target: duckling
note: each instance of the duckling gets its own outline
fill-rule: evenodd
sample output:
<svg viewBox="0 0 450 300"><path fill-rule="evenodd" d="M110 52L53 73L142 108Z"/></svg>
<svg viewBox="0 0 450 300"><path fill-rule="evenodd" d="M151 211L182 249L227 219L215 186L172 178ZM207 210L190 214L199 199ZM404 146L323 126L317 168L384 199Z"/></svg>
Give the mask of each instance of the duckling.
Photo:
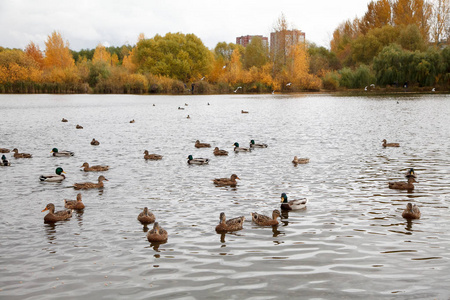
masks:
<svg viewBox="0 0 450 300"><path fill-rule="evenodd" d="M82 201L82 197L81 193L78 193L77 196L77 200L64 200L65 206L65 208L79 210L83 210L85 207L84 203Z"/></svg>
<svg viewBox="0 0 450 300"><path fill-rule="evenodd" d="M241 109L241 113L244 114L248 114L250 112L242 110Z"/></svg>
<svg viewBox="0 0 450 300"><path fill-rule="evenodd" d="M6 148L0 148L0 153L10 153L10 150Z"/></svg>
<svg viewBox="0 0 450 300"><path fill-rule="evenodd" d="M294 156L294 158L292 162L294 165L301 164L305 164L309 163L309 158L299 158L296 156Z"/></svg>
<svg viewBox="0 0 450 300"><path fill-rule="evenodd" d="M68 122L68 120L64 118L62 118L61 122Z"/></svg>
<svg viewBox="0 0 450 300"><path fill-rule="evenodd" d="M94 137L90 144L93 145L99 145L100 143L101 142L97 141Z"/></svg>
<svg viewBox="0 0 450 300"><path fill-rule="evenodd" d="M137 220L139 220L143 225L150 224L154 222L155 222L155 217L153 213L149 211L147 207L144 207L143 211L138 215Z"/></svg>
<svg viewBox="0 0 450 300"><path fill-rule="evenodd" d="M144 159L149 160L161 160L163 156L162 155L154 154L149 154L148 150L145 150L144 153Z"/></svg>
<svg viewBox="0 0 450 300"><path fill-rule="evenodd" d="M236 186L237 184L236 178L237 179L241 180L240 179L236 174L232 174L230 178L218 178L213 180L213 183L217 185L218 186Z"/></svg>
<svg viewBox="0 0 450 300"><path fill-rule="evenodd" d="M168 234L167 231L160 227L158 222L155 222L153 227L154 228L150 230L147 235L147 238L149 242L166 242L168 238Z"/></svg>
<svg viewBox="0 0 450 300"><path fill-rule="evenodd" d="M134 119L129 122L130 123L135 123L135 120Z"/></svg>
<svg viewBox="0 0 450 300"><path fill-rule="evenodd" d="M243 225L245 218L246 217L242 216L230 219L231 220L226 220L226 217L224 212L220 212L220 223L216 226L215 230L218 232L222 232L237 231L243 229Z"/></svg>
<svg viewBox="0 0 450 300"><path fill-rule="evenodd" d="M10 162L7 160L5 155L2 155L1 160L2 158L1 164L0 162L0 166L10 166Z"/></svg>
<svg viewBox="0 0 450 300"><path fill-rule="evenodd" d="M13 157L14 156L16 158L32 158L32 155L27 153L19 153L17 148L15 148L12 150L14 153Z"/></svg>
<svg viewBox="0 0 450 300"><path fill-rule="evenodd" d="M249 148L241 147L240 148L239 143L235 142L234 145L235 146L234 149L235 152L249 152L252 150Z"/></svg>
<svg viewBox="0 0 450 300"><path fill-rule="evenodd" d="M211 147L211 145L207 143L200 143L200 142L198 139L195 143L195 147L198 148L204 148L209 147L207 148Z"/></svg>
<svg viewBox="0 0 450 300"><path fill-rule="evenodd" d="M256 213L257 212L251 213L253 222L254 222L258 225L263 226L271 226L278 225L279 222L278 222L277 218L281 216L280 211L278 210L274 210L271 218L267 216Z"/></svg>
<svg viewBox="0 0 450 300"><path fill-rule="evenodd" d="M381 142L383 142L382 146L385 147L400 147L399 143L387 143L386 139L382 139L384 140Z"/></svg>
<svg viewBox="0 0 450 300"><path fill-rule="evenodd" d="M86 172L90 172L90 171L94 172L105 171L109 170L109 166L103 166L99 165L89 166L90 165L86 162L80 167L85 169L83 170Z"/></svg>
<svg viewBox="0 0 450 300"><path fill-rule="evenodd" d="M228 151L224 150L221 150L217 147L216 146L213 152L215 156L224 156L228 155Z"/></svg>
<svg viewBox="0 0 450 300"><path fill-rule="evenodd" d="M76 129L83 129L83 126L77 124L76 127Z"/></svg>
<svg viewBox="0 0 450 300"><path fill-rule="evenodd" d="M83 189L99 188L103 188L104 186L103 181L109 181L102 175L101 174L98 178L98 183L87 182L83 183L75 183L73 186L76 190Z"/></svg>
<svg viewBox="0 0 450 300"><path fill-rule="evenodd" d="M408 219L420 219L421 215L421 213L419 209L415 204L413 205L410 203L408 203L406 209L403 211L402 216L403 218Z"/></svg>
<svg viewBox="0 0 450 300"><path fill-rule="evenodd" d="M256 144L254 140L251 140L250 143L250 148L267 148L268 146L268 145L263 143L257 144Z"/></svg>
<svg viewBox="0 0 450 300"><path fill-rule="evenodd" d="M192 155L189 155L187 159L188 159L188 164L195 164L200 165L207 164L209 163L209 159L205 158L193 158Z"/></svg>
<svg viewBox="0 0 450 300"><path fill-rule="evenodd" d="M409 180L406 182L390 182L388 183L390 189L409 190L413 190L414 188L414 187L413 183L417 182L414 177L411 176L407 178Z"/></svg>
<svg viewBox="0 0 450 300"><path fill-rule="evenodd" d="M48 214L44 217L44 222L47 223L54 223L58 221L65 220L71 217L72 216L72 212L71 210L67 210L59 211L55 212L55 208L54 204L51 203L47 204L46 208L41 211L43 212L49 210Z"/></svg>
<svg viewBox="0 0 450 300"><path fill-rule="evenodd" d="M284 193L282 193L281 196L281 210L298 210L306 208L306 205L308 201L306 198L304 198L293 200L288 201L287 195Z"/></svg>
<svg viewBox="0 0 450 300"><path fill-rule="evenodd" d="M63 181L66 177L65 178L65 173L61 167L57 167L55 171L56 175L42 175L39 177L40 181L53 182L59 182ZM63 172L64 174L62 174Z"/></svg>
<svg viewBox="0 0 450 300"><path fill-rule="evenodd" d="M59 151L57 148L53 148L51 152L52 154L53 152L53 156L58 157L63 157L74 156L74 152L66 150Z"/></svg>

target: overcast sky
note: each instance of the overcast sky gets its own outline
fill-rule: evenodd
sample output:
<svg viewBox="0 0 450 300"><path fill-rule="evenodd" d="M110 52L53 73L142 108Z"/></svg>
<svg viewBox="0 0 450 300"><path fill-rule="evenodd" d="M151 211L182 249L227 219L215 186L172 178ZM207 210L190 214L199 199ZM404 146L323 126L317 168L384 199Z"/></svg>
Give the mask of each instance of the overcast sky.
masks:
<svg viewBox="0 0 450 300"><path fill-rule="evenodd" d="M360 17L365 13L369 0L278 0L268 1L230 0L226 1L208 0L130 0L126 1L104 0L0 0L0 46L10 48L24 48L31 40L39 45L41 50L45 49L45 40L54 30L59 31L70 44L70 48L74 50L95 48L99 43L110 46L134 45L140 33L144 33L146 38L150 38L157 34L164 35L169 32L192 33L199 37L208 48L213 49L217 43L222 41L235 43L235 37L245 35L260 35L269 36L276 21L283 12L290 26L305 32L307 40L328 48L334 29L343 21Z"/></svg>

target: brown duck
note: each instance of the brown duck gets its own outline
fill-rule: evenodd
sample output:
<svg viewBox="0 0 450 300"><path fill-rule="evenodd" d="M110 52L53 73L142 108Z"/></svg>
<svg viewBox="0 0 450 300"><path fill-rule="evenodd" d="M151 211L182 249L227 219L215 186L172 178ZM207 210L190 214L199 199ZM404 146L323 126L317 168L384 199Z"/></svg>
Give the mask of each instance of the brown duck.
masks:
<svg viewBox="0 0 450 300"><path fill-rule="evenodd" d="M32 158L32 155L27 153L19 153L17 148L15 148L12 150L14 153L13 157L14 156L16 158Z"/></svg>
<svg viewBox="0 0 450 300"><path fill-rule="evenodd" d="M98 145L101 143L94 138L93 139L91 142L91 145Z"/></svg>
<svg viewBox="0 0 450 300"><path fill-rule="evenodd" d="M150 224L154 222L155 222L155 217L153 213L149 211L147 207L144 207L143 211L139 214L137 218L142 224L147 225L145 224Z"/></svg>
<svg viewBox="0 0 450 300"><path fill-rule="evenodd" d="M292 162L294 165L301 164L305 164L309 163L309 158L299 158L296 156L294 156L294 158Z"/></svg>
<svg viewBox="0 0 450 300"><path fill-rule="evenodd" d="M417 182L413 176L410 176L406 179L409 181L405 182L389 182L389 187L390 189L409 190L413 190L414 188L414 184L412 184Z"/></svg>
<svg viewBox="0 0 450 300"><path fill-rule="evenodd" d="M68 122L68 120L64 118L62 118L61 122Z"/></svg>
<svg viewBox="0 0 450 300"><path fill-rule="evenodd" d="M102 175L101 174L98 178L98 183L87 182L83 183L76 183L72 186L77 190L82 189L101 188L104 186L103 181L109 181Z"/></svg>
<svg viewBox="0 0 450 300"><path fill-rule="evenodd" d="M158 222L155 222L153 227L154 228L150 230L147 235L147 238L149 242L166 242L168 238L168 234L166 230L165 230L160 227Z"/></svg>
<svg viewBox="0 0 450 300"><path fill-rule="evenodd" d="M55 208L54 204L51 203L47 204L46 208L41 211L43 212L49 210L48 214L44 217L44 222L47 223L54 223L58 221L65 220L71 217L72 216L72 212L71 210L67 210L59 211L55 212Z"/></svg>
<svg viewBox="0 0 450 300"><path fill-rule="evenodd" d="M211 147L211 145L207 143L201 143L198 139L195 143L195 147L198 148L202 148Z"/></svg>
<svg viewBox="0 0 450 300"><path fill-rule="evenodd" d="M154 154L149 154L148 150L145 150L144 153L144 159L149 160L161 160L163 156L162 155Z"/></svg>
<svg viewBox="0 0 450 300"><path fill-rule="evenodd" d="M228 151L219 149L220 148L216 147L215 148L213 152L215 156L224 156L228 155Z"/></svg>
<svg viewBox="0 0 450 300"><path fill-rule="evenodd" d="M213 180L214 184L215 184L218 186L236 186L237 184L236 178L237 179L241 180L240 179L236 174L232 174L230 178L218 178Z"/></svg>
<svg viewBox="0 0 450 300"><path fill-rule="evenodd" d="M413 205L410 203L408 203L406 209L403 211L402 216L403 218L408 219L420 219L421 215L421 213L419 209L415 204Z"/></svg>
<svg viewBox="0 0 450 300"><path fill-rule="evenodd" d="M385 147L400 147L399 143L387 143L386 139L382 139L384 140L381 142L383 142L382 146Z"/></svg>
<svg viewBox="0 0 450 300"><path fill-rule="evenodd" d="M278 225L279 222L278 222L277 218L281 216L280 211L278 210L274 210L271 218L267 216L256 213L251 213L253 222L261 226L271 226Z"/></svg>
<svg viewBox="0 0 450 300"><path fill-rule="evenodd" d="M76 127L76 129L83 129L83 126L77 124Z"/></svg>
<svg viewBox="0 0 450 300"><path fill-rule="evenodd" d="M84 209L85 207L84 203L82 201L82 197L81 193L78 193L77 196L77 200L64 200L65 204L65 208L71 209L80 210Z"/></svg>
<svg viewBox="0 0 450 300"><path fill-rule="evenodd" d="M6 148L0 148L0 153L10 153L10 150Z"/></svg>
<svg viewBox="0 0 450 300"><path fill-rule="evenodd" d="M99 165L89 166L89 163L86 162L80 167L85 169L83 170L86 172L94 172L105 171L109 170L109 166L103 166Z"/></svg>
<svg viewBox="0 0 450 300"><path fill-rule="evenodd" d="M215 230L218 232L222 232L237 231L243 229L243 225L245 218L246 217L242 216L230 219L231 220L226 220L226 217L224 212L220 212L220 223L216 226Z"/></svg>

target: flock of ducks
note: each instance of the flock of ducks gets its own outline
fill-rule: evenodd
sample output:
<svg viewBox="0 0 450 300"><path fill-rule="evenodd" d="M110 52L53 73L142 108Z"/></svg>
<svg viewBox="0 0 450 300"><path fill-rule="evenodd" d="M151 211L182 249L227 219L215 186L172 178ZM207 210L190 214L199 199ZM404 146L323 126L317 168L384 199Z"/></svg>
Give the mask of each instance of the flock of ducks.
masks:
<svg viewBox="0 0 450 300"><path fill-rule="evenodd" d="M44 218L44 222L49 223L53 223L71 218L73 209L80 211L85 208L81 193L77 193L77 200L64 200L64 205L67 210L55 211L55 204L49 203L41 212L48 211ZM161 228L154 215L146 206L136 219L144 225L153 224L153 228L147 234L148 241L161 243L167 241L168 237L167 231ZM244 215L227 220L224 212L220 212L219 223L215 228L217 232L222 233L242 230L245 219ZM256 212L251 213L252 221L256 224L262 226L275 226L279 224L278 219L281 215L280 210L274 209L271 217L260 214ZM288 201L287 193L282 193L280 209L286 211L305 209L308 202L307 198L296 199ZM391 189L408 190L413 190L417 177L412 167L405 175L407 182L389 182L387 186ZM109 181L103 175L99 175L97 183L90 182L76 183L72 186L76 190L83 190L104 187L103 181ZM51 182L60 182L66 179L64 170L60 167L55 169L55 174L47 175L42 175L39 177L40 181ZM219 187L227 186L236 187L237 183L240 179L236 174L232 174L229 178L219 178L213 179L213 183ZM251 139L248 147L241 147L238 142L234 143L234 152L249 152L256 148L267 148L268 144L258 143ZM421 215L419 208L415 205L408 203L406 209L402 212L402 217L408 219L419 219ZM86 162L81 166L84 172L98 172L107 171L110 167L99 165L91 166ZM196 164L201 165L210 163L208 158L194 158L191 154L187 158L187 164ZM51 152L54 157L74 156L74 153L66 150L60 151L54 147ZM161 160L164 156L157 154L151 154L145 149L144 154L144 160ZM32 158L32 155L27 153L19 153L18 148L12 150L14 158ZM310 163L308 158L299 158L295 156L292 162L294 165ZM228 155L228 151L214 147L213 155L220 156ZM198 139L195 143L195 148L211 148L209 143L201 143ZM387 143L385 138L382 142L382 147L399 147L399 143ZM1 166L9 166L11 165L4 154L1 158ZM10 149L0 148L0 153L9 153ZM95 138L91 141L91 145L98 145L100 144ZM76 129L82 129L83 127L77 124ZM68 120L63 118L61 122L68 122ZM129 123L135 123L134 119Z"/></svg>

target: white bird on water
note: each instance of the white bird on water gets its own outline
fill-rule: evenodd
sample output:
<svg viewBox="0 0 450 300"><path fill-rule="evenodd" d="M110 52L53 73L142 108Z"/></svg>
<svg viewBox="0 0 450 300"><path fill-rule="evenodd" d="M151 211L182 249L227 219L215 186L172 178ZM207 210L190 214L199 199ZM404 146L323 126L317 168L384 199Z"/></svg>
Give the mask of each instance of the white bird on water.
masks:
<svg viewBox="0 0 450 300"><path fill-rule="evenodd" d="M366 92L368 90L368 86L366 86L365 89Z"/></svg>
<svg viewBox="0 0 450 300"><path fill-rule="evenodd" d="M289 86L293 83L290 82L285 85L288 86Z"/></svg>
<svg viewBox="0 0 450 300"><path fill-rule="evenodd" d="M435 92L435 88L432 88L432 92Z"/></svg>
<svg viewBox="0 0 450 300"><path fill-rule="evenodd" d="M242 88L240 85L239 88L238 86L236 90L234 90L234 93L238 93L236 92L241 88Z"/></svg>

